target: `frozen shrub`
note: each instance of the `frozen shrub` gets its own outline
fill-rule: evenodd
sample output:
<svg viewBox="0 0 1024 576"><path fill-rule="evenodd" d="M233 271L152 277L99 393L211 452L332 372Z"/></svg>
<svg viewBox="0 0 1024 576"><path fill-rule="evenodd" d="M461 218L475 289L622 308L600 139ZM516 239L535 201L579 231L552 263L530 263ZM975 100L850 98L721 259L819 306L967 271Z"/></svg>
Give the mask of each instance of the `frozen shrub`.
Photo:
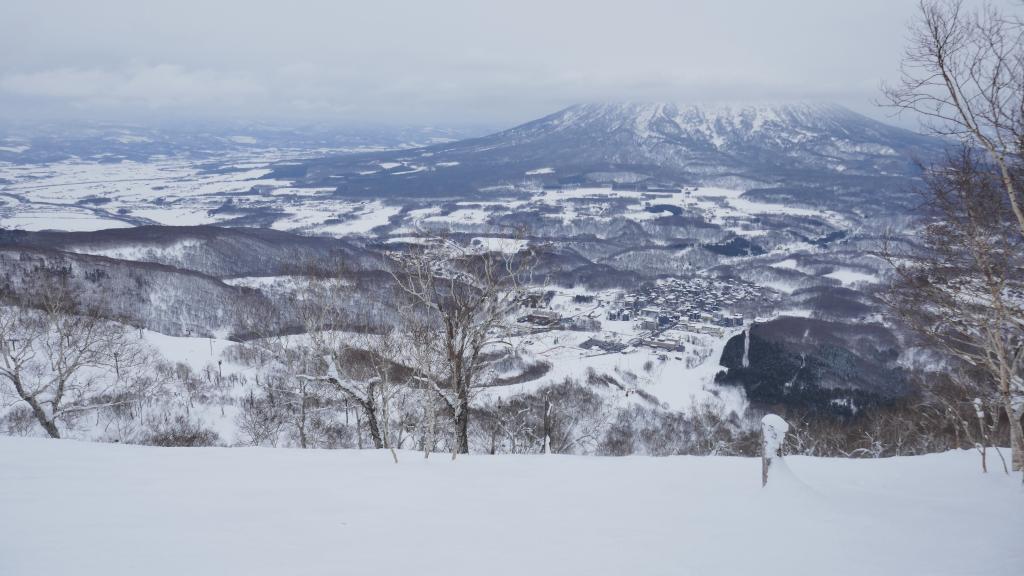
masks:
<svg viewBox="0 0 1024 576"><path fill-rule="evenodd" d="M277 446L278 436L282 427L282 418L277 407L270 397L256 395L251 391L250 394L242 399L239 412L236 416L235 421L241 441L247 445L256 446Z"/></svg>
<svg viewBox="0 0 1024 576"><path fill-rule="evenodd" d="M190 420L185 415L178 415L172 420L167 420L154 426L154 428L145 435L140 443L147 445L169 447L190 447L213 446L218 445L220 440L219 436L216 432Z"/></svg>
<svg viewBox="0 0 1024 576"><path fill-rule="evenodd" d="M12 436L28 436L32 431L36 423L35 418L29 406L19 405L8 411L6 415L0 420L0 425L6 434Z"/></svg>

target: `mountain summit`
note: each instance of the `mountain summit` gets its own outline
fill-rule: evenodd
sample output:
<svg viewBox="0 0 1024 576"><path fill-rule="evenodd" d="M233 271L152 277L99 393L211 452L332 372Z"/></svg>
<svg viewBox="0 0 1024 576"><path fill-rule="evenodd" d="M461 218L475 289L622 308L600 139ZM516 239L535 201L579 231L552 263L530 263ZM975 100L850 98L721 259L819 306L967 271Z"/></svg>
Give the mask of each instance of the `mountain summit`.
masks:
<svg viewBox="0 0 1024 576"><path fill-rule="evenodd" d="M635 145L650 149L662 146L694 150L713 150L726 152L748 146L782 150L809 144L815 145L826 144L823 154L848 151L826 143L855 141L859 144L874 144L861 152L895 156L897 147L914 134L870 119L838 105L802 103L767 105L736 104L688 105L668 103L578 104L541 119L498 134L495 138L536 137L543 138L555 133L580 131L616 137L627 136Z"/></svg>
<svg viewBox="0 0 1024 576"><path fill-rule="evenodd" d="M595 184L717 185L743 189L786 186L817 186L858 179L904 179L917 175L914 159L930 157L942 148L938 141L869 118L834 104L793 103L765 105L703 105L664 103L609 103L576 105L534 121L488 136L413 150L325 159L308 163L299 174L292 165L283 173L310 185L335 186L344 194L453 196L472 195L484 188L505 184L537 183L546 185Z"/></svg>

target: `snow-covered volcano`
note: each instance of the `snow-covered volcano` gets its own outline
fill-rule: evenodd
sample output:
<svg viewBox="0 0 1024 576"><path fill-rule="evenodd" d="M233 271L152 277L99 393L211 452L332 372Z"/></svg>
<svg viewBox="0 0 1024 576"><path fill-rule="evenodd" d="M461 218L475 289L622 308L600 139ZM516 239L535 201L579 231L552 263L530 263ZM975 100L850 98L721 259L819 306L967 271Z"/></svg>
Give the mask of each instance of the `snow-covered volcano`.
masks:
<svg viewBox="0 0 1024 576"><path fill-rule="evenodd" d="M859 178L902 179L916 175L915 159L928 159L942 148L938 141L874 120L834 104L793 103L764 105L689 105L669 103L610 103L577 105L520 126L488 136L414 150L311 161L299 171L289 165L289 175L311 184L339 186L340 192L400 195L462 195L490 186L534 181L546 184L584 183L713 184L747 189L769 186L833 184Z"/></svg>
<svg viewBox="0 0 1024 576"><path fill-rule="evenodd" d="M686 105L669 103L580 104L538 120L480 140L500 142L515 146L531 143L539 143L568 136L580 139L575 152L611 143L621 147L618 151L607 151L609 159L634 155L636 160L661 162L703 156L711 153L732 154L743 160L743 154L772 152L792 157L802 150L814 157L855 160L870 157L896 157L926 142L920 136L870 119L838 105L803 103L768 105ZM596 142L585 138L602 138Z"/></svg>

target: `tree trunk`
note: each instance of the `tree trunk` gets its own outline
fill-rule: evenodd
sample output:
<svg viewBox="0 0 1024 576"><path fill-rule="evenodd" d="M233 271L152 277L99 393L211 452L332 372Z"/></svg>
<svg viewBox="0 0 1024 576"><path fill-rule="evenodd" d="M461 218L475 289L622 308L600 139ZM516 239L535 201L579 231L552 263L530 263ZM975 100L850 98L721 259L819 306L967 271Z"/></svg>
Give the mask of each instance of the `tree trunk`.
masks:
<svg viewBox="0 0 1024 576"><path fill-rule="evenodd" d="M40 419L40 423L44 429L48 434L51 438L58 439L60 438L60 434L58 429L54 422L44 419Z"/></svg>
<svg viewBox="0 0 1024 576"><path fill-rule="evenodd" d="M429 423L423 446L424 452L424 458L428 459L431 451L436 441L436 410L433 404L433 398L431 398L429 402L424 402L424 409L429 410L428 419Z"/></svg>
<svg viewBox="0 0 1024 576"><path fill-rule="evenodd" d="M39 404L38 402L33 399L25 400L31 408L37 420L41 426L48 434L51 438L58 439L60 438L60 433L54 421L47 418L45 412Z"/></svg>
<svg viewBox="0 0 1024 576"><path fill-rule="evenodd" d="M23 386L19 374L15 373L10 379L19 397L29 405L38 422L48 434L51 438L60 439L60 433L53 420L48 418L42 407L33 395L28 394ZM53 407L55 413L57 409L57 404L54 402Z"/></svg>
<svg viewBox="0 0 1024 576"><path fill-rule="evenodd" d="M459 394L458 408L455 420L456 444L455 449L455 453L462 454L467 454L469 451L468 434L469 414L469 400L468 395Z"/></svg>
<svg viewBox="0 0 1024 576"><path fill-rule="evenodd" d="M362 432L362 426L360 414L360 410L356 410L356 427L357 447L359 450L363 449Z"/></svg>
<svg viewBox="0 0 1024 576"><path fill-rule="evenodd" d="M367 403L363 406L366 417L367 426L375 449L385 448L376 413L375 408L372 404Z"/></svg>
<svg viewBox="0 0 1024 576"><path fill-rule="evenodd" d="M1013 471L1024 471L1024 431L1021 424L1021 415L1014 410L1012 398L1008 395L1004 395L1004 406L1009 421L1010 435L1010 442L1012 457L1012 462L1011 466Z"/></svg>
<svg viewBox="0 0 1024 576"><path fill-rule="evenodd" d="M307 448L306 423L305 397L304 394L301 401L298 425L300 448L305 449Z"/></svg>

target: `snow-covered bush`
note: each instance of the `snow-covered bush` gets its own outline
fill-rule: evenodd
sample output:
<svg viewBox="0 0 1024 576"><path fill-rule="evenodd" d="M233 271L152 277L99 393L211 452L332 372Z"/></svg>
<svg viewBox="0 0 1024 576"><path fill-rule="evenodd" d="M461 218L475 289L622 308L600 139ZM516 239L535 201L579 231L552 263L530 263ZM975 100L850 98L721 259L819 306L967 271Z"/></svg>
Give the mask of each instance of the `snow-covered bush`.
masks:
<svg viewBox="0 0 1024 576"><path fill-rule="evenodd" d="M185 414L176 414L154 422L153 428L145 432L141 438L140 444L168 447L189 447L212 446L220 444L219 435L214 431L205 427L200 423L192 420Z"/></svg>

